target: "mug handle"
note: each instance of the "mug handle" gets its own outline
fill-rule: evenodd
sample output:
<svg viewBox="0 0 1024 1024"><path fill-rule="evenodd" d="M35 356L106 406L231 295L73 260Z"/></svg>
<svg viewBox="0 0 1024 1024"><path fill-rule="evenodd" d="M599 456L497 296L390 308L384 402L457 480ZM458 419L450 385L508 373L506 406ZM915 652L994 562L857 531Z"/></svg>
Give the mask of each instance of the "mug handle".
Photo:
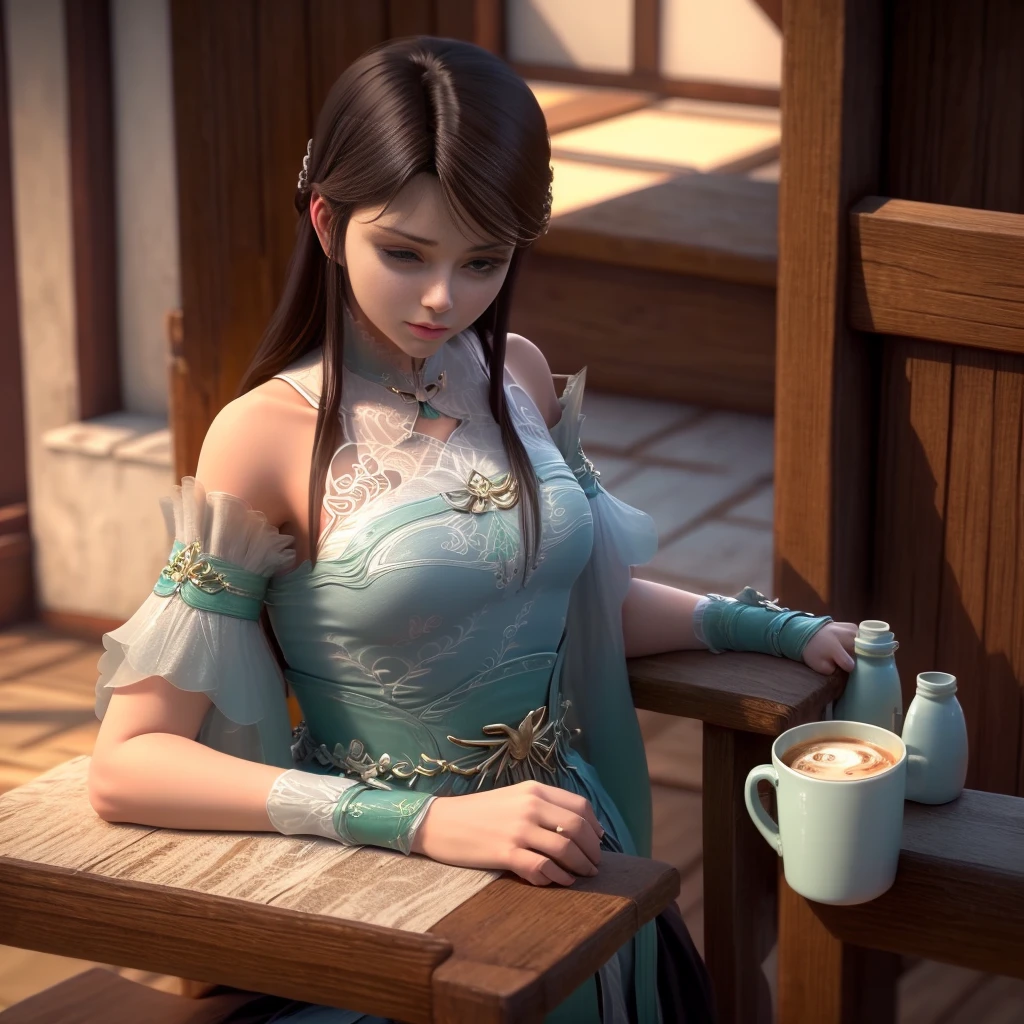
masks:
<svg viewBox="0 0 1024 1024"><path fill-rule="evenodd" d="M777 790L779 782L777 770L772 765L760 765L751 770L746 778L744 794L747 810L753 822L771 847L781 856L782 852L782 843L778 824L770 816L762 804L757 792L757 784L761 781L769 781Z"/></svg>

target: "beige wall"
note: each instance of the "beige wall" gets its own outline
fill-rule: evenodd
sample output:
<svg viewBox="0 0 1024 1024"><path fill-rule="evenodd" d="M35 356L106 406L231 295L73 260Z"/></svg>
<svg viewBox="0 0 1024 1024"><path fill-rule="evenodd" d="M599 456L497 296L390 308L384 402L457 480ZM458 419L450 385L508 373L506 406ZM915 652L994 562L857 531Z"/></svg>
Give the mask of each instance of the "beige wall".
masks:
<svg viewBox="0 0 1024 1024"><path fill-rule="evenodd" d="M30 515L38 600L43 609L125 619L151 589L168 549L158 499L171 485L170 456L165 417L120 413L79 424L72 247L65 32L62 0L4 0L9 90L16 263L19 296ZM137 384L129 365L126 394ZM128 260L141 259L140 250L128 249Z"/></svg>
<svg viewBox="0 0 1024 1024"><path fill-rule="evenodd" d="M662 72L670 77L704 79L763 86L778 86L781 74L781 35L754 0L662 0ZM508 0L508 44L511 57L516 60L601 71L627 72L632 69L634 0Z"/></svg>

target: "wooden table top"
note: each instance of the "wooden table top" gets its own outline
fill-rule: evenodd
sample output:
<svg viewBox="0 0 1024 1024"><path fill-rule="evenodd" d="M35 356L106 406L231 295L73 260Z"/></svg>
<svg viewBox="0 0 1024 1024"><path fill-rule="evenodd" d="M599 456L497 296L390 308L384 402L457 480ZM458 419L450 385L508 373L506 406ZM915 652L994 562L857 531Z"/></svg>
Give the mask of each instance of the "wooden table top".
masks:
<svg viewBox="0 0 1024 1024"><path fill-rule="evenodd" d="M480 873L466 885L465 870L376 850L347 850L329 843L339 865L313 873L298 871L295 863L322 856L325 842L273 835L207 834L103 824L106 848L101 863L83 867L81 851L71 856L57 838L82 809L66 799L70 814L61 816L55 795L49 808L54 838L33 842L31 852L8 837L20 827L13 811L30 816L25 786L0 798L0 943L344 1007L410 1022L461 1022L538 1021L679 894L679 876L673 867L654 861L605 853L599 875L567 887L535 887L514 877ZM419 871L426 904L437 899L448 912L424 929L411 908L402 927L383 926L372 900L384 906L412 904L400 870ZM202 861L211 842L226 842L221 860L201 872L202 889L173 883L185 870L181 849L193 840ZM347 893L333 893L358 866L379 865L379 886L366 888L351 911L362 920L338 914ZM301 880L302 898L282 906L291 885L275 886L275 877ZM173 873L166 868L168 843L174 848ZM114 842L128 838L129 845L110 854ZM81 764L69 763L75 770L66 776L80 779ZM236 876L249 881L240 893Z"/></svg>

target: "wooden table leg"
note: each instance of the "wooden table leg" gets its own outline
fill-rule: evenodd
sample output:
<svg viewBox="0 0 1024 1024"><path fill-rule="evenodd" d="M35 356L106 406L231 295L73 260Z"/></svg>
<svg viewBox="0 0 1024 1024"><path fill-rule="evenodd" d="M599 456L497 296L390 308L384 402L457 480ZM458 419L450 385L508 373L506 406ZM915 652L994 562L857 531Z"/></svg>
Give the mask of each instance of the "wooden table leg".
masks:
<svg viewBox="0 0 1024 1024"><path fill-rule="evenodd" d="M899 955L850 946L833 936L815 912L815 904L798 895L787 884L779 869L778 1024L805 1024L810 1021L820 1024L895 1024L897 1005L896 984L902 967Z"/></svg>
<svg viewBox="0 0 1024 1024"><path fill-rule="evenodd" d="M736 731L707 724L703 728L703 860L705 916L705 959L711 977L721 1024L770 1024L772 1018L770 994L761 966L775 940L775 892L778 857L751 822L744 802L743 785L750 769L761 763L770 763L771 737Z"/></svg>

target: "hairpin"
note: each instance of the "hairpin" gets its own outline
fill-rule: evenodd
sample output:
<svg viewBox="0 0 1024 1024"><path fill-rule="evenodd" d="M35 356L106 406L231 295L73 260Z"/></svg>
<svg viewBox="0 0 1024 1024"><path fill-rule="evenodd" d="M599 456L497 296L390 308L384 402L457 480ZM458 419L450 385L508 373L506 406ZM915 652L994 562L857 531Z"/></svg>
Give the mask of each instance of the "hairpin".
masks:
<svg viewBox="0 0 1024 1024"><path fill-rule="evenodd" d="M313 139L308 140L306 153L303 159L302 169L299 173L297 187L299 191L306 191L308 188L308 177L309 163L312 151Z"/></svg>

